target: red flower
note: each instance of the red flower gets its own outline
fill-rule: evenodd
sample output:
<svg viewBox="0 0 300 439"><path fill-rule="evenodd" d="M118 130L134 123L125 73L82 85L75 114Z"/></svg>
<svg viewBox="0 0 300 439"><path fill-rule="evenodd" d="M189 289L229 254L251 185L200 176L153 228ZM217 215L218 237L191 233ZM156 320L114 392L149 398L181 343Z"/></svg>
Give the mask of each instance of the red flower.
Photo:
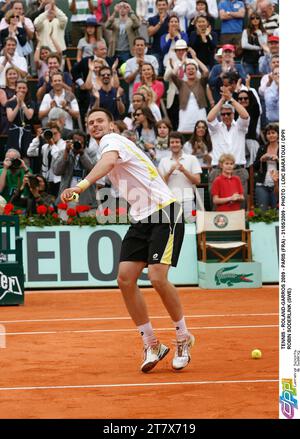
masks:
<svg viewBox="0 0 300 439"><path fill-rule="evenodd" d="M22 209L19 209L15 210L15 212L16 215L20 215L24 212L23 211Z"/></svg>
<svg viewBox="0 0 300 439"><path fill-rule="evenodd" d="M58 203L57 208L61 210L67 210L68 206L67 203Z"/></svg>
<svg viewBox="0 0 300 439"><path fill-rule="evenodd" d="M255 216L255 212L253 211L249 211L248 214L248 218L251 218Z"/></svg>
<svg viewBox="0 0 300 439"><path fill-rule="evenodd" d="M14 205L11 203L7 203L4 208L4 212L2 212L6 215L9 215L13 210L14 209Z"/></svg>
<svg viewBox="0 0 300 439"><path fill-rule="evenodd" d="M72 216L71 218L70 216L67 221L67 224L71 224L73 220Z"/></svg>
<svg viewBox="0 0 300 439"><path fill-rule="evenodd" d="M53 206L48 206L48 211L49 213L53 213L55 210Z"/></svg>
<svg viewBox="0 0 300 439"><path fill-rule="evenodd" d="M196 210L192 210L191 214L192 212L192 216L196 216Z"/></svg>
<svg viewBox="0 0 300 439"><path fill-rule="evenodd" d="M67 214L71 217L75 217L77 214L75 209L71 208L67 209Z"/></svg>
<svg viewBox="0 0 300 439"><path fill-rule="evenodd" d="M46 215L48 210L46 206L44 205L39 205L37 208L37 213L40 215Z"/></svg>
<svg viewBox="0 0 300 439"><path fill-rule="evenodd" d="M77 208L76 209L77 213L79 213L86 212L90 210L90 207L87 205L79 205L75 207Z"/></svg>
<svg viewBox="0 0 300 439"><path fill-rule="evenodd" d="M57 219L59 218L57 217L59 217L57 213L54 212L52 215L52 218Z"/></svg>
<svg viewBox="0 0 300 439"><path fill-rule="evenodd" d="M116 214L119 215L126 215L127 213L127 209L123 207L120 207L116 209Z"/></svg>
<svg viewBox="0 0 300 439"><path fill-rule="evenodd" d="M112 210L108 208L103 209L100 213L101 215L108 216L112 214Z"/></svg>

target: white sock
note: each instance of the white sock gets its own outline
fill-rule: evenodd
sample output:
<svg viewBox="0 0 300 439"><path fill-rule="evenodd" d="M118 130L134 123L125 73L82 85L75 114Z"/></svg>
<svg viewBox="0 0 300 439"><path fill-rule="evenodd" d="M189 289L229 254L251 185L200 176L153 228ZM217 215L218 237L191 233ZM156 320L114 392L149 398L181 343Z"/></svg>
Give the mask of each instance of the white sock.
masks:
<svg viewBox="0 0 300 439"><path fill-rule="evenodd" d="M187 327L186 328L185 318L183 317L180 321L176 322L173 322L174 325L176 330L176 339L181 339L186 338L189 334Z"/></svg>
<svg viewBox="0 0 300 439"><path fill-rule="evenodd" d="M141 335L145 346L150 346L156 343L157 340L153 330L152 325L149 321L148 323L138 326L138 329Z"/></svg>

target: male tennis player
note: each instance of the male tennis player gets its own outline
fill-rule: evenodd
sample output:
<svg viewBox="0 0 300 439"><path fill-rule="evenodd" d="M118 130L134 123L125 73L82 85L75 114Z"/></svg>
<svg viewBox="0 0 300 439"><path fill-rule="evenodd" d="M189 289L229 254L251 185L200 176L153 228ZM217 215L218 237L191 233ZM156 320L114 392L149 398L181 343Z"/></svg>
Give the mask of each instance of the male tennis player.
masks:
<svg viewBox="0 0 300 439"><path fill-rule="evenodd" d="M177 370L182 369L187 366L190 360L190 349L194 343L194 336L190 334L186 326L181 303L176 289L168 280L168 272L171 265L176 267L184 235L184 224L181 206L177 203L169 189L158 173L152 162L133 142L122 136L113 132L112 115L105 109L92 109L87 118L87 125L90 135L99 143L100 159L88 175L74 187L65 189L61 196L62 202L68 202L74 192L80 194L99 179L107 175L115 188L119 191L120 195L127 200L131 207L130 212L133 221L122 243L118 277L118 284L120 288L127 308L142 337L144 345L144 360L141 366L141 371L146 373L155 367L157 363L165 357L169 351L168 347L158 341L155 335L148 315L146 303L137 283L139 277L144 267L148 266L148 276L153 286L159 294L176 328L176 350L172 363L172 367Z"/></svg>

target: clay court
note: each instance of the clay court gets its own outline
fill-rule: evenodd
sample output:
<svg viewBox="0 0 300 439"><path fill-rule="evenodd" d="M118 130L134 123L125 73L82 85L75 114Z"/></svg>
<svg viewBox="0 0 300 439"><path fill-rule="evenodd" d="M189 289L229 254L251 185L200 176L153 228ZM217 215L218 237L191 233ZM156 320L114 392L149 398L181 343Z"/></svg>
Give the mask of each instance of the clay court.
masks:
<svg viewBox="0 0 300 439"><path fill-rule="evenodd" d="M173 350L147 375L138 371L142 357L141 340L125 308L119 290L93 290L27 291L25 295L25 306L1 307L1 322L6 332L6 349L0 349L1 370L0 383L0 418L59 418L72 419L95 418L158 418L234 419L243 418L278 418L278 286L266 286L262 289L226 290L221 291L203 290L195 287L179 288L189 328L196 338L191 364L184 370L175 372L170 368ZM151 289L144 289L153 325L161 341L171 346L174 335L172 324L156 293ZM260 348L264 356L258 360L251 359L251 351L255 348Z"/></svg>

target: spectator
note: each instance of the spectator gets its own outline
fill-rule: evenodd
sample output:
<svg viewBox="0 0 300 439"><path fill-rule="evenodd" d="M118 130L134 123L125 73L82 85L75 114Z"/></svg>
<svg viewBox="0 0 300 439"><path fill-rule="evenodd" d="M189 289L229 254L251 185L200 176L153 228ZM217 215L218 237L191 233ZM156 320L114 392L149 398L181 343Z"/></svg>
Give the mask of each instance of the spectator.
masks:
<svg viewBox="0 0 300 439"><path fill-rule="evenodd" d="M279 67L279 56L277 55L273 55L270 62L270 73L265 74L261 79L260 84L258 91L260 95L263 95L267 87L268 87L272 84L273 78L273 76L272 71L273 71L275 67Z"/></svg>
<svg viewBox="0 0 300 439"><path fill-rule="evenodd" d="M277 124L269 124L265 129L266 144L261 145L259 149L254 163L255 179L256 186L255 187L255 206L267 211L268 208L276 208L278 201L278 195L276 192L276 182L275 182L279 167L279 129Z"/></svg>
<svg viewBox="0 0 300 439"><path fill-rule="evenodd" d="M113 123L113 132L117 133L118 134L123 134L124 131L127 130L127 126L125 122L124 121L120 119L121 120L114 120Z"/></svg>
<svg viewBox="0 0 300 439"><path fill-rule="evenodd" d="M135 111L134 115L136 122L136 131L138 139L137 144L153 161L155 157L155 146L157 133L156 130L156 122L154 117L149 108L146 107Z"/></svg>
<svg viewBox="0 0 300 439"><path fill-rule="evenodd" d="M272 1L273 0L263 0L260 4L259 10L262 17L262 21L265 29L269 36L270 35L277 35L278 37L279 31L279 15L275 12L274 5Z"/></svg>
<svg viewBox="0 0 300 439"><path fill-rule="evenodd" d="M49 4L53 2L53 0L31 0L28 6L26 13L27 17L31 19L33 23L33 21L42 13L45 12L45 7Z"/></svg>
<svg viewBox="0 0 300 439"><path fill-rule="evenodd" d="M32 45L31 41L34 35L34 26L31 19L27 17L25 17L24 12L24 7L22 1L14 1L12 4L11 10L18 19L17 27L19 32L20 32L26 36L26 41L24 45L22 45L22 51L18 51L19 56L26 56L32 52ZM8 27L8 23L6 21L4 17L0 23L0 31Z"/></svg>
<svg viewBox="0 0 300 439"><path fill-rule="evenodd" d="M211 30L211 27L206 16L198 15L194 21L196 30L190 34L189 45L195 50L197 58L204 63L207 67L212 68L214 64L214 57L215 51L217 44L217 37L216 33Z"/></svg>
<svg viewBox="0 0 300 439"><path fill-rule="evenodd" d="M246 74L241 64L239 63L235 63L235 48L232 44L227 44L222 47L222 62L214 66L210 72L208 81L212 91L213 97L212 106L221 98L220 89L222 85L222 80L224 73L237 72L239 76L242 80L246 80Z"/></svg>
<svg viewBox="0 0 300 439"><path fill-rule="evenodd" d="M179 19L176 15L172 15L169 19L168 26L168 31L166 34L162 35L160 41L160 45L161 51L164 56L163 61L163 65L166 67L169 58L175 47L176 41L180 39L185 40L188 44L188 37L186 33L180 29Z"/></svg>
<svg viewBox="0 0 300 439"><path fill-rule="evenodd" d="M241 44L243 49L242 60L243 66L246 73L247 74L255 75L259 74L259 65L258 67L259 58L262 53L263 48L266 47L267 41L267 35L263 26L261 18L258 14L254 13L249 16L250 22L247 28L243 30L242 37L242 42Z"/></svg>
<svg viewBox="0 0 300 439"><path fill-rule="evenodd" d="M22 157L26 157L27 153L27 150L32 139L32 121L35 105L31 98L26 81L22 80L18 80L16 87L16 94L11 99L7 101L6 106L7 118L9 123L8 138L8 145L12 148L20 151Z"/></svg>
<svg viewBox="0 0 300 439"><path fill-rule="evenodd" d="M155 153L156 163L159 164L162 158L167 157L169 157L171 154L169 147L169 135L172 130L172 127L170 123L167 119L162 119L156 123L157 136L155 146Z"/></svg>
<svg viewBox="0 0 300 439"><path fill-rule="evenodd" d="M249 125L250 119L248 112L242 105L233 98L228 88L222 86L221 94L221 98L217 104L211 109L207 117L208 127L212 143L212 170L209 175L210 188L213 181L220 173L218 166L220 155L229 153L233 155L235 159L235 167L234 174L239 176L243 186L245 200L248 192L247 184L248 178L248 173L245 167L246 163L245 150L245 140ZM239 117L235 122L234 118L234 110L238 113ZM221 123L216 119L219 112L221 116Z"/></svg>
<svg viewBox="0 0 300 439"><path fill-rule="evenodd" d="M102 68L105 67L111 70L111 77L110 82L113 87L118 88L120 84L116 68L118 61L116 60L111 68L107 65L105 65L101 60L95 59L96 60L89 59L88 65L89 67L89 73L84 84L82 88L84 90L88 90L91 94L93 90L93 92L97 92L101 89L102 85L102 78L100 73Z"/></svg>
<svg viewBox="0 0 300 439"><path fill-rule="evenodd" d="M155 15L148 19L148 36L152 39L151 50L151 54L155 56L159 64L159 75L163 75L163 55L161 51L160 44L160 40L163 35L168 33L168 20L169 22L168 8L169 8L167 0L156 0L157 15Z"/></svg>
<svg viewBox="0 0 300 439"><path fill-rule="evenodd" d="M272 77L273 79L271 85L265 89L263 96L265 104L266 118L267 123L273 123L279 121L279 67L275 67L272 72Z"/></svg>
<svg viewBox="0 0 300 439"><path fill-rule="evenodd" d="M27 35L25 29L22 27L18 27L19 16L17 16L13 10L9 10L5 15L5 20L8 25L8 27L3 28L0 32L0 47L2 48L5 44L5 39L9 36L15 39L17 43L17 51L18 55L23 56L23 47L27 41Z"/></svg>
<svg viewBox="0 0 300 439"><path fill-rule="evenodd" d="M145 85L151 88L155 94L156 96L155 102L158 106L159 108L160 104L160 101L164 94L164 86L163 82L157 80L154 68L151 63L144 63L141 68L141 81L139 82L135 82L134 86L133 87L133 93L135 93L141 85Z"/></svg>
<svg viewBox="0 0 300 439"><path fill-rule="evenodd" d="M72 132L73 131L67 128L66 127L66 120L68 115L64 109L57 107L54 106L49 112L48 114L48 118L49 122L56 122L60 129L61 133L61 137L63 140L67 140Z"/></svg>
<svg viewBox="0 0 300 439"><path fill-rule="evenodd" d="M124 0L115 5L113 13L105 24L106 29L113 30L109 44L109 56L113 56L118 58L120 63L121 64L129 59L134 45L134 40L138 35L138 30L140 25L140 21L132 9L131 5ZM116 14L120 14L118 18L116 18Z"/></svg>
<svg viewBox="0 0 300 439"><path fill-rule="evenodd" d="M170 79L175 83L179 91L179 104L180 108L179 115L179 124L178 131L183 132L193 132L196 121L200 118L206 121L206 109L207 105L206 94L206 88L208 73L208 69L202 62L197 59L194 50L189 47L189 51L192 55L194 59L187 59L185 65L186 80L179 79L175 70ZM198 66L202 70L201 78L197 77Z"/></svg>
<svg viewBox="0 0 300 439"><path fill-rule="evenodd" d="M10 201L14 194L21 186L23 182L25 174L31 171L30 170L25 163L21 158L19 151L11 148L6 151L5 158L3 162L3 166L0 170L0 193L6 200L8 202ZM15 200L15 206L22 208L25 207L17 203L20 200ZM27 196L30 194L27 188L22 195Z"/></svg>
<svg viewBox="0 0 300 439"><path fill-rule="evenodd" d="M41 14L34 20L34 25L36 29L39 34L39 38L42 46L46 46L50 48L53 52L57 50L57 45L62 51L66 50L65 37L65 32L68 20L67 16L65 15L63 11L56 6L55 3L50 3L52 4L46 6L46 10ZM56 44L54 44L53 39L55 40Z"/></svg>
<svg viewBox="0 0 300 439"><path fill-rule="evenodd" d="M155 74L158 74L159 65L157 60L154 55L149 55L145 54L146 48L146 44L145 39L141 37L137 37L134 41L133 52L135 57L130 58L126 63L126 68L124 77L125 81L129 84L129 100L131 100L133 88L134 83L141 81L140 74L140 69L144 63L148 63L152 65L155 71Z"/></svg>
<svg viewBox="0 0 300 439"><path fill-rule="evenodd" d="M61 177L55 175L53 169L53 160L59 152L64 150L66 145L65 141L61 139L61 135L60 128L55 122L49 122L48 126L49 130L44 130L43 137L48 141L40 147L40 135L39 135L33 139L28 149L27 154L30 157L41 157L42 165L42 175L46 180L48 188L48 192L56 198L58 194Z"/></svg>
<svg viewBox="0 0 300 439"><path fill-rule="evenodd" d="M221 0L218 5L219 12L221 21L221 32L220 41L221 45L230 44L234 45L238 53L240 53L240 49L241 37L243 29L243 20L245 16L245 6L243 1L237 0Z"/></svg>
<svg viewBox="0 0 300 439"><path fill-rule="evenodd" d="M132 98L132 102L129 108L129 113L128 117L125 117L124 120L129 130L133 130L135 127L135 119L133 115L134 114L136 110L146 107L146 99L145 95L139 92L135 93L134 93Z"/></svg>
<svg viewBox="0 0 300 439"><path fill-rule="evenodd" d="M144 96L146 105L144 107L149 108L152 114L156 121L162 120L161 119L161 113L159 108L155 102L156 95L155 94L151 88L145 85L143 85L139 87L138 92Z"/></svg>
<svg viewBox="0 0 300 439"><path fill-rule="evenodd" d="M0 134L8 134L9 124L6 112L6 105L7 101L11 99L15 95L17 83L19 75L16 69L11 67L6 70L5 75L6 76L5 87L0 89Z"/></svg>
<svg viewBox="0 0 300 439"><path fill-rule="evenodd" d="M51 109L56 106L61 108L66 111L67 115L66 122L66 128L73 129L73 120L77 120L79 116L79 106L74 94L64 89L63 74L59 72L52 74L51 79L52 90L44 96L39 109L39 118L42 122L43 126L47 125L48 119L48 114Z"/></svg>
<svg viewBox="0 0 300 439"><path fill-rule="evenodd" d="M212 144L209 133L207 124L205 120L198 120L195 125L194 131L189 141L186 142L183 147L183 150L185 153L194 155L198 160L202 170L210 168L211 163L212 159L210 154L212 150Z"/></svg>
<svg viewBox="0 0 300 439"><path fill-rule="evenodd" d="M189 34L190 36L191 32L196 31L194 22L198 15L206 16L209 23L212 29L214 29L215 18L216 19L217 19L219 15L217 3L217 0L196 0L195 4L194 4L192 9L188 14L188 18L191 19L188 29L188 36Z"/></svg>
<svg viewBox="0 0 300 439"><path fill-rule="evenodd" d="M44 76L39 79L37 86L37 102L41 102L44 96L52 90L52 83L51 79L53 75L60 72L61 59L59 55L55 53L51 53L47 59L47 63L48 69L45 73ZM72 92L72 88L73 84L71 76L68 72L63 72L63 87L65 91Z"/></svg>
<svg viewBox="0 0 300 439"><path fill-rule="evenodd" d="M100 70L100 76L102 81L100 89L98 91L94 91L94 96L95 100L93 108L106 108L113 116L114 120L118 120L125 112L125 106L123 102L122 97L125 91L120 87L113 87L111 81L113 73L111 68L103 66Z"/></svg>
<svg viewBox="0 0 300 439"><path fill-rule="evenodd" d="M179 79L186 79L185 71L184 70L185 64L188 48L187 44L185 40L177 40L175 44L174 50L174 54L170 56L166 68L164 76L164 81L169 82L167 93L167 100L166 104L168 115L172 124L173 129L177 130L179 122L179 93L177 87L171 79L171 75L173 74L173 70L177 72Z"/></svg>
<svg viewBox="0 0 300 439"><path fill-rule="evenodd" d="M73 0L69 0L69 9L72 13L70 21L71 21L71 38L73 46L77 46L79 40L84 34L86 23L86 19L94 17L94 12L97 1L96 3L94 0L86 0L88 1L83 0L77 1Z"/></svg>
<svg viewBox="0 0 300 439"><path fill-rule="evenodd" d="M60 150L54 158L53 161L53 168L54 174L61 177L61 178L57 200L57 204L60 200L60 194L67 188L77 184L80 181L89 173L96 163L96 160L91 159L88 153L88 148L86 148L86 134L78 130L73 132L68 141L66 141L65 148ZM79 197L79 205L88 205L94 208L97 206L96 198L95 185L92 185Z"/></svg>
<svg viewBox="0 0 300 439"><path fill-rule="evenodd" d="M19 56L16 52L17 43L13 37L8 37L5 42L5 45L2 52L2 56L0 56L0 87L5 87L5 73L8 68L13 67L17 71L21 78L26 78L28 69L26 60L23 56Z"/></svg>
<svg viewBox="0 0 300 439"><path fill-rule="evenodd" d="M247 167L253 164L255 158L259 147L258 140L257 142L258 137L260 117L261 111L261 107L256 97L251 89L241 89L237 95L237 100L247 111L250 117L250 120L247 134L246 135L246 151Z"/></svg>
<svg viewBox="0 0 300 439"><path fill-rule="evenodd" d="M80 62L83 57L89 57L93 56L94 50L95 45L100 38L102 39L102 36L99 31L100 26L97 22L96 17L89 17L86 21L85 35L79 41L77 47L77 62Z"/></svg>
<svg viewBox="0 0 300 439"><path fill-rule="evenodd" d="M264 55L259 58L259 72L263 74L267 74L271 72L271 60L273 56L279 56L279 37L274 35L272 35L268 37L268 45L264 47Z"/></svg>
<svg viewBox="0 0 300 439"><path fill-rule="evenodd" d="M171 132L169 136L169 147L171 152L171 156L162 158L159 165L159 172L178 201L182 203L185 219L189 222L195 222L195 217L192 212L195 210L195 195L194 193L196 185L199 185L201 180L200 175L202 171L196 157L183 153L183 136L177 132Z"/></svg>
<svg viewBox="0 0 300 439"><path fill-rule="evenodd" d="M34 54L34 61L37 72L38 79L45 76L48 69L47 59L51 52L50 48L46 46L41 46L41 44L37 33L37 43L36 48Z"/></svg>
<svg viewBox="0 0 300 439"><path fill-rule="evenodd" d="M136 0L136 14L140 21L140 23L139 34L144 37L147 42L149 41L148 33L147 31L147 27L148 19L154 16L155 16L156 12L155 0Z"/></svg>
<svg viewBox="0 0 300 439"><path fill-rule="evenodd" d="M213 198L213 202L215 206L215 210L220 211L233 211L241 209L241 201L244 201L243 189L240 178L233 174L234 170L235 160L234 156L231 154L222 154L219 159L219 166L221 170L221 173L213 182L211 190L211 194Z"/></svg>
<svg viewBox="0 0 300 439"><path fill-rule="evenodd" d="M170 5L172 9L172 14L176 15L179 19L180 27L182 31L187 32L188 22L187 18L189 13L193 8L194 6L195 0L171 0Z"/></svg>

